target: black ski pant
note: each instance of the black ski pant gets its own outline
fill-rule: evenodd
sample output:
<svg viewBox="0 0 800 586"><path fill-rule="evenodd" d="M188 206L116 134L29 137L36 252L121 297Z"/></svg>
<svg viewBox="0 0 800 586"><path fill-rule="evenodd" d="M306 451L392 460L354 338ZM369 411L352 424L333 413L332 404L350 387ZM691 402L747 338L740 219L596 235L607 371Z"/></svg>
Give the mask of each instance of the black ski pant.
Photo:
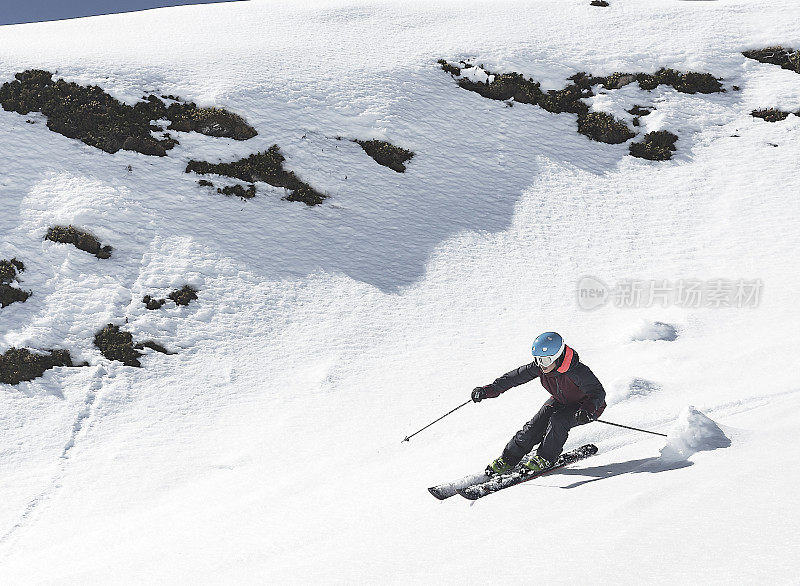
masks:
<svg viewBox="0 0 800 586"><path fill-rule="evenodd" d="M575 416L579 405L564 405L551 398L543 404L541 408L532 419L523 426L507 444L502 455L503 461L509 465L515 465L539 443L537 454L551 463L554 463L562 451L570 429L576 425Z"/></svg>

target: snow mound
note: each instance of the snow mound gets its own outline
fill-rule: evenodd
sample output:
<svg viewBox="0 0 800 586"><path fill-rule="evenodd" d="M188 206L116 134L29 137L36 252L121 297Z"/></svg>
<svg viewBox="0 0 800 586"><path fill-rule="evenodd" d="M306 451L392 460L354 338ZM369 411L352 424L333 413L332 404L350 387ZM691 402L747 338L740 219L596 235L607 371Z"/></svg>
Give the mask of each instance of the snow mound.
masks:
<svg viewBox="0 0 800 586"><path fill-rule="evenodd" d="M728 447L732 443L722 430L714 421L692 406L687 406L681 413L676 423L669 432L666 445L661 449L661 459L672 462L685 461L696 452Z"/></svg>
<svg viewBox="0 0 800 586"><path fill-rule="evenodd" d="M642 320L638 327L630 335L630 341L673 341L677 339L678 335L677 329L674 325L658 321L654 321Z"/></svg>

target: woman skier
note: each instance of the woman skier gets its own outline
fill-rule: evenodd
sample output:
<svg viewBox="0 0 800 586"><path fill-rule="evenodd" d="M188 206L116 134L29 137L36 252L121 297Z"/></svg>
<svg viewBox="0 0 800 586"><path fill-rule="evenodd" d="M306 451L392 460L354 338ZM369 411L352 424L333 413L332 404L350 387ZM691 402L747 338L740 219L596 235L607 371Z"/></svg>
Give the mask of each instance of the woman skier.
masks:
<svg viewBox="0 0 800 586"><path fill-rule="evenodd" d="M544 332L535 339L532 346L533 361L503 375L488 385L477 387L471 393L472 400L477 403L486 398L494 398L511 388L528 382L539 377L542 386L553 396L546 401L538 412L507 444L501 456L487 466L486 475L500 474L509 471L539 443L538 452L522 465L536 473L553 465L561 453L571 428L597 419L606 407L605 392L599 381L586 364L580 363L578 353L565 344L561 336L555 332Z"/></svg>

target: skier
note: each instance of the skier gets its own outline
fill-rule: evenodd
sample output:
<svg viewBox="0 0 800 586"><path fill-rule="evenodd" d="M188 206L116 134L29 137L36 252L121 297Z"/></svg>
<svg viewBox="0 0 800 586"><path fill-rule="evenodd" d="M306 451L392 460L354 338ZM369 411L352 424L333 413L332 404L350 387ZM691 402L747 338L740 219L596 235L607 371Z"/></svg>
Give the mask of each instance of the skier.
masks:
<svg viewBox="0 0 800 586"><path fill-rule="evenodd" d="M517 464L539 443L538 451L522 465L536 473L553 465L560 454L567 439L570 428L590 422L598 418L606 406L604 388L586 364L580 363L578 353L565 344L561 336L555 332L544 332L535 339L532 346L533 362L506 373L488 385L477 387L471 393L472 400L477 403L486 398L495 398L507 390L539 377L542 386L553 396L546 401L538 412L507 444L501 456L486 467L486 475L501 474L509 471Z"/></svg>

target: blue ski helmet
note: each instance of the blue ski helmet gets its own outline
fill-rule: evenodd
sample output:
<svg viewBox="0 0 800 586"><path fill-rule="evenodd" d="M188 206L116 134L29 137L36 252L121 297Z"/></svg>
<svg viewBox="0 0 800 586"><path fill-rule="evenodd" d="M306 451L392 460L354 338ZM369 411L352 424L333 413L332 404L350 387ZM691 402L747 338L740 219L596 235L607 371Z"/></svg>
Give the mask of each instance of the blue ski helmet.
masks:
<svg viewBox="0 0 800 586"><path fill-rule="evenodd" d="M541 369L549 366L561 356L565 348L565 344L562 337L557 332L544 332L535 339L532 346L532 354L534 357L534 361Z"/></svg>

